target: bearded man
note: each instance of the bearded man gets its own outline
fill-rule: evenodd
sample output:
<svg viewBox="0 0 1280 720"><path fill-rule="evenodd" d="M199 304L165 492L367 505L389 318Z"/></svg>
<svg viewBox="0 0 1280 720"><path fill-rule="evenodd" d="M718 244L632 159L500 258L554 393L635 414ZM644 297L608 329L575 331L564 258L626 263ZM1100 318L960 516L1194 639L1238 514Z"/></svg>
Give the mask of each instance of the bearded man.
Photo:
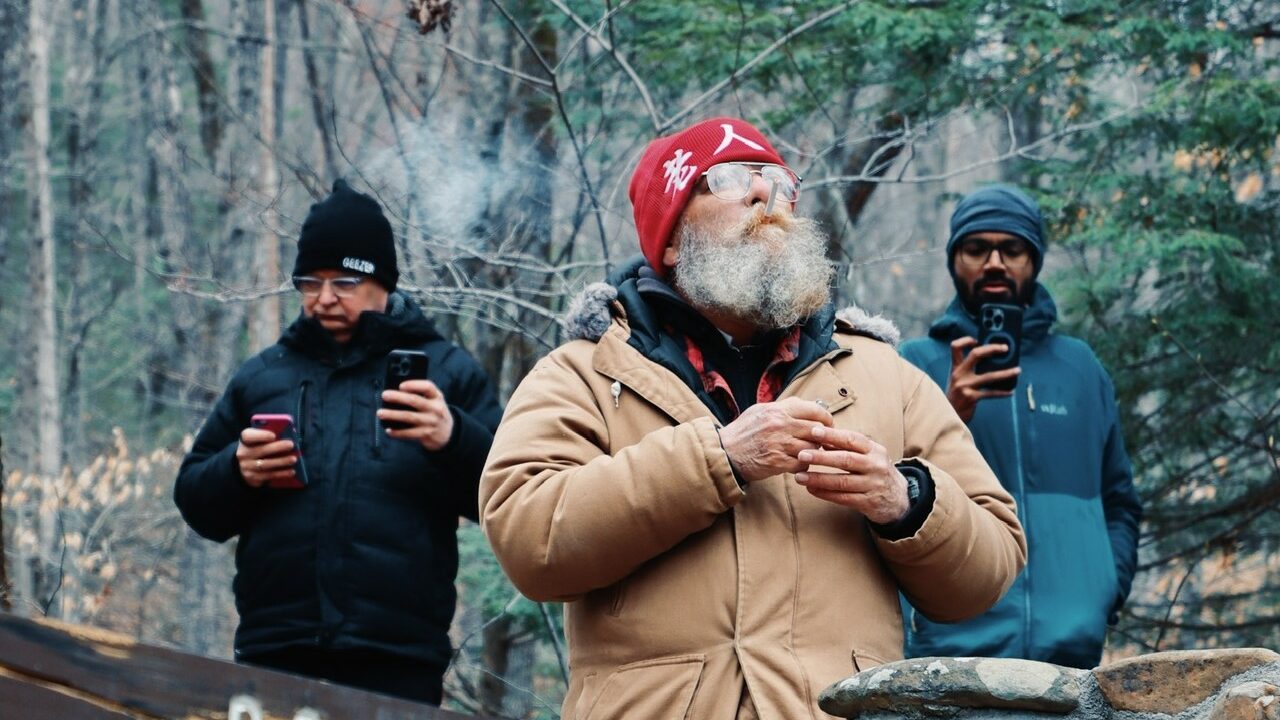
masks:
<svg viewBox="0 0 1280 720"><path fill-rule="evenodd" d="M500 562L516 586L532 599L564 601L571 673L563 718L818 718L818 692L851 673L902 656L899 590L937 621L958 620L984 611L1002 595L1024 563L1025 547L1012 500L986 466L940 389L883 341L893 326L855 311L836 313L828 301L832 269L824 254L827 241L814 222L792 216L800 181L757 129L739 119L715 118L651 142L636 169L629 189L643 255L575 301L568 327L577 337L539 362L513 394L481 480L481 522Z"/></svg>
<svg viewBox="0 0 1280 720"><path fill-rule="evenodd" d="M1094 668L1101 660L1108 624L1115 621L1128 596L1137 564L1137 549L1142 508L1124 445L1112 378L1084 341L1054 331L1058 310L1048 290L1038 280L1047 247L1040 207L1027 193L1010 185L992 185L975 191L959 201L951 218L945 257L958 294L924 337L911 340L902 346L902 355L946 388L950 403L972 432L976 444L1005 487L1018 498L1018 510L1029 531L1030 567L1000 603L980 616L961 623L938 625L906 608L910 629L906 649L908 656L963 655L1024 658L1079 668ZM1022 309L1020 341L1007 334L1005 342L977 343L983 308L1010 306ZM1018 365L988 371L980 362L1009 355L1011 343L1020 344Z"/></svg>

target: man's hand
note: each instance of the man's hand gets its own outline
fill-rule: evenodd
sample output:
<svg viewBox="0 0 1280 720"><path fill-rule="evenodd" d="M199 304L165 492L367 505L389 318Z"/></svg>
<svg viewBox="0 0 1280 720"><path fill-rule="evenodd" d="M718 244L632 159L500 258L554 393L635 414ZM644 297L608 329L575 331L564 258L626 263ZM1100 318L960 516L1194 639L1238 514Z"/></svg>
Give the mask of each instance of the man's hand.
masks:
<svg viewBox="0 0 1280 720"><path fill-rule="evenodd" d="M818 426L811 429L811 438L821 449L800 451L798 458L802 463L832 468L841 472L820 471L798 472L795 480L817 498L857 510L875 524L888 524L902 519L910 509L906 480L896 468L885 447L859 432Z"/></svg>
<svg viewBox="0 0 1280 720"><path fill-rule="evenodd" d="M256 428L245 428L241 434L235 455L239 471L245 483L254 488L259 488L272 481L287 481L295 479L297 458L293 455L294 445L291 440L276 440L275 434L267 430Z"/></svg>
<svg viewBox="0 0 1280 720"><path fill-rule="evenodd" d="M978 341L971 337L963 337L955 340L950 344L952 360L952 366L947 389L948 400L962 420L967 423L971 420L978 402L983 399L1012 396L1013 390L984 389L984 385L1019 376L1021 369L1016 367L980 374L975 369L980 360L991 357L998 357L1009 350L1005 344L993 344L977 347Z"/></svg>
<svg viewBox="0 0 1280 720"><path fill-rule="evenodd" d="M401 383L398 390L383 390L382 397L384 402L401 406L408 409L381 408L377 412L378 418L384 422L390 421L404 423L407 427L401 429L387 429L387 434L392 438L419 441L428 451L438 451L446 445L452 436L454 419L443 394L431 380L408 380Z"/></svg>
<svg viewBox="0 0 1280 720"><path fill-rule="evenodd" d="M751 406L736 419L720 430L721 442L733 466L746 483L761 480L781 473L802 470L808 464L796 459L801 450L818 448L817 443L812 438L812 429L817 426L832 426L832 415L815 402L792 397L778 402L762 403Z"/></svg>

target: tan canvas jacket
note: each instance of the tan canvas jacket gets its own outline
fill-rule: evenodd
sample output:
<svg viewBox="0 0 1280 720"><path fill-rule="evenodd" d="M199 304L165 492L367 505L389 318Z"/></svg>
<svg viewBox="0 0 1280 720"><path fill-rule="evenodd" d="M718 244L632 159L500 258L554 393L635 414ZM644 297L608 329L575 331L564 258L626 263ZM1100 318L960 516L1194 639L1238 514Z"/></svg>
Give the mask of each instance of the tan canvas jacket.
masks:
<svg viewBox="0 0 1280 720"><path fill-rule="evenodd" d="M900 587L918 609L941 622L971 617L994 605L1026 561L1026 548L1012 498L999 485L937 385L900 357L889 344L857 334L847 322L837 322L837 349L806 368L780 396L824 401L840 427L867 433L898 458L917 458L929 468L936 487L935 506L916 535L893 543L877 537L857 512L814 498L788 474L739 487L718 438L714 416L677 377L627 344L629 329L619 304L613 304L613 322L597 341L573 340L539 362L511 397L488 459L480 494L482 525L503 568L519 589L532 599L564 601L572 677L562 713L567 720L626 718L770 719L827 718L815 704L822 688L858 670L901 657L902 624L897 593Z"/></svg>

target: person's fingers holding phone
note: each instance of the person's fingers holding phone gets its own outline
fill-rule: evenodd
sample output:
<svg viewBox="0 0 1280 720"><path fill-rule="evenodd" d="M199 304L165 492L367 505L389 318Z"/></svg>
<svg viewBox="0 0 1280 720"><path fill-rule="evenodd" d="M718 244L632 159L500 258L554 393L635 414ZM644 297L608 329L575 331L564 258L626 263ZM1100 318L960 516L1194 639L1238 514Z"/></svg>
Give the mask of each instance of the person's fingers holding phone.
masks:
<svg viewBox="0 0 1280 720"><path fill-rule="evenodd" d="M1008 352L1008 346L1001 344L978 345L976 338L966 336L955 340L950 344L952 363L947 390L948 399L955 411L966 423L970 421L980 400L1013 395L1013 390L998 390L985 387L992 383L1016 377L1022 372L1018 366L988 373L977 373L977 364L984 359L998 357Z"/></svg>
<svg viewBox="0 0 1280 720"><path fill-rule="evenodd" d="M245 483L255 488L263 486L273 481L286 481L296 477L295 466L298 458L294 452L294 443L289 439L277 440L276 434L269 430L251 427L242 430L235 455L238 469Z"/></svg>
<svg viewBox="0 0 1280 720"><path fill-rule="evenodd" d="M385 424L396 424L385 429L391 438L419 441L427 450L436 451L444 447L452 436L454 420L444 395L437 385L429 380L416 379L401 382L398 389L383 390L382 399L387 406L377 410L377 417Z"/></svg>
<svg viewBox="0 0 1280 720"><path fill-rule="evenodd" d="M909 510L906 481L896 467L886 448L867 436L855 431L817 426L812 429L811 437L820 447L799 452L798 459L810 466L822 466L825 470L796 472L796 481L817 498L857 510L872 522L886 524L900 520Z"/></svg>

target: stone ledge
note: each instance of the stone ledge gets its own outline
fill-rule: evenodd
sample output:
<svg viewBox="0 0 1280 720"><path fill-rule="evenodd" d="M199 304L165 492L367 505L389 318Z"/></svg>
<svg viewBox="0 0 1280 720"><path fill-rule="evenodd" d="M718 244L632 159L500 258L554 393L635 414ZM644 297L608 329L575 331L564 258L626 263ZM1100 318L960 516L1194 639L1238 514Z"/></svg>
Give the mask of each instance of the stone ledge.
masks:
<svg viewBox="0 0 1280 720"><path fill-rule="evenodd" d="M1057 714L1067 714L1079 705L1082 683L1088 672L1035 661L991 658L945 658L931 657L898 661L867 670L830 686L820 695L819 706L829 714L850 718L876 711L891 711L911 717L936 717L961 708L1019 710Z"/></svg>
<svg viewBox="0 0 1280 720"><path fill-rule="evenodd" d="M1130 658L1096 668L1092 672L1105 699L1116 710L1176 714L1213 696L1228 679L1257 666L1280 661L1280 654L1260 648L1163 652Z"/></svg>
<svg viewBox="0 0 1280 720"><path fill-rule="evenodd" d="M1266 682L1254 681L1240 684L1223 693L1215 704L1209 720L1280 720L1280 699L1277 686Z"/></svg>
<svg viewBox="0 0 1280 720"><path fill-rule="evenodd" d="M953 718L957 720L1184 720L1280 720L1280 655L1267 649L1245 649L1165 652L1128 659L1088 671L1025 660L982 658L919 658L899 661L871 668L832 685L820 694L819 707L832 716L868 720Z"/></svg>

